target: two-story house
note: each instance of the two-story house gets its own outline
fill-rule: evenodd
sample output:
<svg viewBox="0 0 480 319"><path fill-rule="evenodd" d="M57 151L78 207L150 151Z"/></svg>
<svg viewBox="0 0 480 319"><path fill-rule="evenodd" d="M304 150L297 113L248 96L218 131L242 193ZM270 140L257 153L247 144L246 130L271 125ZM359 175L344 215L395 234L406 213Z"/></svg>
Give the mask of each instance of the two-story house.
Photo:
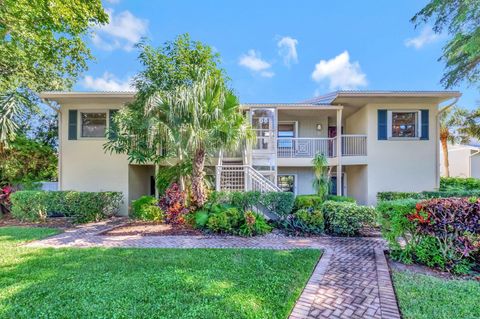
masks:
<svg viewBox="0 0 480 319"><path fill-rule="evenodd" d="M438 115L454 99L458 99L460 92L432 91L339 91L300 103L246 104L241 105L257 135L256 143L237 152L221 153L211 164L217 190L291 191L298 195L315 193L312 186L313 174L312 160L316 153L323 153L328 159L333 183L332 192L353 197L361 204L375 204L378 191L414 191L433 190L439 187L439 142ZM59 189L64 190L95 191L122 191L126 200L122 213L126 214L129 203L140 196L154 193L154 166L130 164L126 155L104 153L105 134L112 113L134 99L134 92L46 92L40 95L45 100L57 101L59 108Z"/></svg>

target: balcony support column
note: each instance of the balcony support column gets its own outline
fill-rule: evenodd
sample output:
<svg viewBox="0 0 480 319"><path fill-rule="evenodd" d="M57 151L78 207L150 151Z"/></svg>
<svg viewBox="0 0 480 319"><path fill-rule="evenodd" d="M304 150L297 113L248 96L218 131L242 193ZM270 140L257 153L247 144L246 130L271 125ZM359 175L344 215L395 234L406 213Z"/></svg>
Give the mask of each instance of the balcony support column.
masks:
<svg viewBox="0 0 480 319"><path fill-rule="evenodd" d="M342 194L342 109L337 109L336 120L336 133L337 155L336 182L336 191L337 195L341 196Z"/></svg>

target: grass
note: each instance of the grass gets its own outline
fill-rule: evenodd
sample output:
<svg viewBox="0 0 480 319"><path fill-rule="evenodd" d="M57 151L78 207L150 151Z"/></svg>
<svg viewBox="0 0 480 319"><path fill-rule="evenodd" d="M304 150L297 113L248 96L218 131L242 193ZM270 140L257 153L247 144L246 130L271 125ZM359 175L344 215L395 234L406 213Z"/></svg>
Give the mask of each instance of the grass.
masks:
<svg viewBox="0 0 480 319"><path fill-rule="evenodd" d="M56 230L37 228L0 228L0 318L286 318L293 307L320 256L320 250L297 250L285 251L242 249L98 249L44 249L20 247L20 243L54 234Z"/></svg>
<svg viewBox="0 0 480 319"><path fill-rule="evenodd" d="M394 271L393 278L396 292L402 314L404 319L468 319L473 319L480 318L480 283L475 281L451 280L442 279L430 276L401 271Z"/></svg>

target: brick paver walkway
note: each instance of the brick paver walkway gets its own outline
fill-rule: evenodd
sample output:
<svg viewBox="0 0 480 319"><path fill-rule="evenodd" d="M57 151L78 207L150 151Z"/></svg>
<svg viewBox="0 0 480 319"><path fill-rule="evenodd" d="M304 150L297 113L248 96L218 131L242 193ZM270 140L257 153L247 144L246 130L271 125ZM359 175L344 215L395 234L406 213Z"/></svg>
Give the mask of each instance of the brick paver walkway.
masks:
<svg viewBox="0 0 480 319"><path fill-rule="evenodd" d="M384 243L380 238L343 238L327 237L305 238L268 235L263 237L243 238L228 236L105 236L97 235L119 224L121 220L85 225L46 239L29 243L28 247L115 247L160 248L254 248L275 249L320 248L324 250L324 254L318 264L290 316L291 319L308 318L382 318L395 319L400 317L387 264L383 253Z"/></svg>

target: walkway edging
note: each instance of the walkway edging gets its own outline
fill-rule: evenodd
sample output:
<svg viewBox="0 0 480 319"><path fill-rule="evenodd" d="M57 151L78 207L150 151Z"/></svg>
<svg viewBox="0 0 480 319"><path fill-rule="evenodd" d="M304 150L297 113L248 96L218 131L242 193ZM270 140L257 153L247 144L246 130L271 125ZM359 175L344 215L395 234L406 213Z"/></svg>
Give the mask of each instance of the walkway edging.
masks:
<svg viewBox="0 0 480 319"><path fill-rule="evenodd" d="M305 287L302 292L293 309L288 319L299 319L306 318L312 306L324 275L329 266L331 257L333 253L331 249L324 249L322 255Z"/></svg>
<svg viewBox="0 0 480 319"><path fill-rule="evenodd" d="M399 309L397 301L392 282L392 280L387 262L383 249L375 248L375 255L377 270L377 276L379 293L379 297L381 306L381 310L382 318L395 319L401 319L401 315Z"/></svg>

